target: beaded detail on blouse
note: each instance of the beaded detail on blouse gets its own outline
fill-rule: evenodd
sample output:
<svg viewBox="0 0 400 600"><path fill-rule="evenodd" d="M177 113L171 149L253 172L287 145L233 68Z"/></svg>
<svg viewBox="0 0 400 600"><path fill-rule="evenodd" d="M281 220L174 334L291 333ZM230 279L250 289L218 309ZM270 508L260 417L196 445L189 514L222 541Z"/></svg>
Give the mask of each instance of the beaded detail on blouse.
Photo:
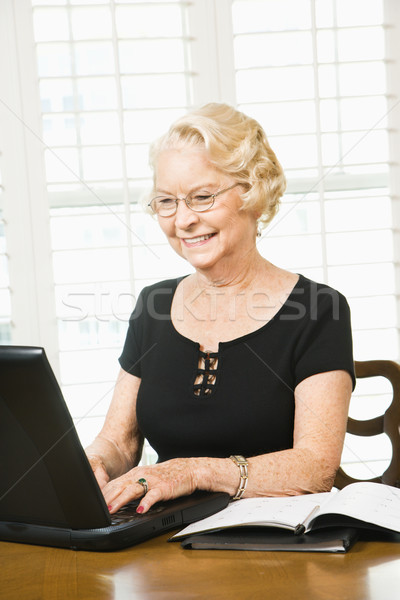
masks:
<svg viewBox="0 0 400 600"><path fill-rule="evenodd" d="M218 363L218 353L206 352L199 351L199 356L196 376L194 382L194 395L200 398L207 397L211 395L215 387L217 377Z"/></svg>

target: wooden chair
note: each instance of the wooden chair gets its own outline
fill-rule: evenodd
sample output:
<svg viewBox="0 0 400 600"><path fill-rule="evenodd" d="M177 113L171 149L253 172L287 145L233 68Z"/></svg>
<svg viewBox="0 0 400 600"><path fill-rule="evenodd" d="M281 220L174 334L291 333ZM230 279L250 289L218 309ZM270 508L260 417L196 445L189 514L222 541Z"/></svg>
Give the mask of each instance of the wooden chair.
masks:
<svg viewBox="0 0 400 600"><path fill-rule="evenodd" d="M388 467L380 476L365 480L359 480L350 476L340 467L337 473L334 485L340 489L351 483L358 481L369 481L382 483L398 487L400 487L400 365L392 361L386 360L373 360L369 361L355 361L356 378L362 378L380 376L387 378L391 383L393 390L393 395L391 404L383 414L371 419L363 421L359 421L348 417L347 432L355 435L366 436L374 436L382 433L386 433L392 444L392 456L391 461Z"/></svg>

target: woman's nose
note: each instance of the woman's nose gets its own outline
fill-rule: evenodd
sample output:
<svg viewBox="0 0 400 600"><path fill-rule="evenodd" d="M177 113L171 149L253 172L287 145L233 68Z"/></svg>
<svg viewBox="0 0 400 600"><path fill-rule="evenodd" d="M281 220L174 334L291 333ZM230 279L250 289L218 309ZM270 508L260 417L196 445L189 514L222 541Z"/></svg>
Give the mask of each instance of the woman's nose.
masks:
<svg viewBox="0 0 400 600"><path fill-rule="evenodd" d="M177 208L175 216L175 224L178 228L182 229L186 229L198 221L198 216L195 211L191 210L187 205L184 199L180 198L177 203Z"/></svg>

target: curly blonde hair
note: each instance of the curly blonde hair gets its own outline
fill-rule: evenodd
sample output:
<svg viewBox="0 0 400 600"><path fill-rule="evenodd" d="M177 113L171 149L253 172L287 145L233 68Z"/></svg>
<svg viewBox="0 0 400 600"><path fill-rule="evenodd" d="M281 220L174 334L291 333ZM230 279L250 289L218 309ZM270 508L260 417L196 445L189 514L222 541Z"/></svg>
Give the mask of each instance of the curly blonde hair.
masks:
<svg viewBox="0 0 400 600"><path fill-rule="evenodd" d="M231 176L247 190L242 196L244 209L254 210L258 217L258 222L264 226L270 222L277 212L280 200L286 188L286 181L282 167L270 146L263 128L256 120L226 104L210 103L181 117L172 124L168 132L153 144L150 151L150 162L156 179L156 166L159 155L165 150L187 146L201 146L207 151L210 161L217 169Z"/></svg>

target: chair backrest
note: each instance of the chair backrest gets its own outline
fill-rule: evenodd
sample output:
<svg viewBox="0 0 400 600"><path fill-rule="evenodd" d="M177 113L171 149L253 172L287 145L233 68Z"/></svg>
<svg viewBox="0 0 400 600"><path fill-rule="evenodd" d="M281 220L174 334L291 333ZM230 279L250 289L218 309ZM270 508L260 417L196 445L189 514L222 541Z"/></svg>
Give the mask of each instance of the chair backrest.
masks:
<svg viewBox="0 0 400 600"><path fill-rule="evenodd" d="M365 480L356 479L350 476L340 467L336 475L335 486L340 489L351 483L358 481L372 481L400 487L400 365L395 362L387 360L373 360L369 361L355 361L356 378L383 376L389 380L393 389L393 396L390 405L383 414L369 420L359 421L349 417L347 425L347 432L358 436L374 436L385 432L392 444L392 455L390 464L380 476Z"/></svg>

